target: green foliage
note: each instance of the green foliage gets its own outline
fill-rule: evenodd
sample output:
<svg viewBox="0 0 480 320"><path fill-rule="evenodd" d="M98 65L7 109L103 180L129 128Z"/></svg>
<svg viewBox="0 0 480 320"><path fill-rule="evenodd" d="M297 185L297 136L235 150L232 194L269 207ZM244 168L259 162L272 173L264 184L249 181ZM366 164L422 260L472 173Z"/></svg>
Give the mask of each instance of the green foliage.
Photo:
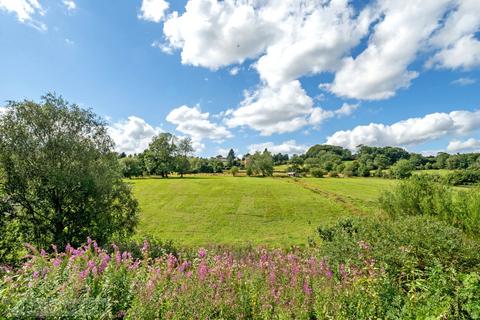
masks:
<svg viewBox="0 0 480 320"><path fill-rule="evenodd" d="M233 175L231 176L236 176L239 172L239 168L235 166L233 166L232 168L231 166L230 173Z"/></svg>
<svg viewBox="0 0 480 320"><path fill-rule="evenodd" d="M252 176L252 175L273 176L273 159L271 153L266 150L262 153L258 152L258 151L254 154L248 157L246 168L247 172L247 175Z"/></svg>
<svg viewBox="0 0 480 320"><path fill-rule="evenodd" d="M325 174L325 171L321 170L323 169L317 168L313 168L311 169L310 170L310 174L314 177L318 178L322 178Z"/></svg>
<svg viewBox="0 0 480 320"><path fill-rule="evenodd" d="M426 175L418 175L402 182L392 191L387 191L381 196L380 201L381 207L389 214L394 217L405 216L413 216L424 215L437 217L446 222L462 229L468 233L477 235L480 234L478 228L480 221L480 193L478 189L463 191L456 191L448 186L438 182L437 178Z"/></svg>
<svg viewBox="0 0 480 320"><path fill-rule="evenodd" d="M480 170L476 170L468 169L466 170L458 170L447 174L444 178L444 180L447 184L455 186L462 185L469 185L478 184L480 181Z"/></svg>
<svg viewBox="0 0 480 320"><path fill-rule="evenodd" d="M234 166L236 157L233 149L230 149L227 155L227 164L230 168Z"/></svg>
<svg viewBox="0 0 480 320"><path fill-rule="evenodd" d="M120 166L123 176L127 178L136 177L141 176L143 172L141 160L134 156L127 156L129 157L124 157L119 159Z"/></svg>
<svg viewBox="0 0 480 320"><path fill-rule="evenodd" d="M168 133L160 133L159 135L153 138L148 148L145 152L145 161L146 167L149 173L155 175L160 175L167 178L169 173L175 170L175 158L176 146L174 142L175 138L172 134Z"/></svg>
<svg viewBox="0 0 480 320"><path fill-rule="evenodd" d="M442 222L425 216L421 217L405 217L394 220L384 219L361 218L341 220L336 226L318 229L321 240L320 254L328 257L328 262L336 272L336 277L342 279L346 270L350 270L366 261L373 263L378 267L380 277L376 281L359 283L357 287L348 294L336 298L335 303L341 305L346 318L358 318L360 313L365 314L359 318L457 318L473 319L477 316L480 297L477 293L479 289L479 279L480 247L479 243L465 238L461 231Z"/></svg>
<svg viewBox="0 0 480 320"><path fill-rule="evenodd" d="M6 107L6 111L0 118L0 170L3 176L0 186L0 207L8 209L1 216L3 226L13 224L20 233L19 242L31 242L43 246L47 246L52 243L63 245L67 243L77 244L88 236L93 236L103 243L107 241L113 236L122 236L132 234L137 222L138 204L132 196L130 187L123 182L116 154L113 151L113 143L107 133L107 129L103 121L90 111L82 109L52 94L48 94L42 98L41 104L30 101L9 102Z"/></svg>
<svg viewBox="0 0 480 320"><path fill-rule="evenodd" d="M390 175L395 178L398 179L405 179L411 176L414 169L414 168L409 160L402 159L397 162L392 166L390 168Z"/></svg>
<svg viewBox="0 0 480 320"><path fill-rule="evenodd" d="M319 158L326 154L329 154L339 156L341 160L350 160L352 159L352 155L350 150L344 148L339 146L327 145L321 145L317 144L309 148L305 155L306 158Z"/></svg>
<svg viewBox="0 0 480 320"><path fill-rule="evenodd" d="M189 155L194 151L191 138L186 137L188 138L185 138L179 139L176 145L176 151L175 166L176 172L178 172L183 178L183 174L187 172L190 168L190 163L188 159Z"/></svg>

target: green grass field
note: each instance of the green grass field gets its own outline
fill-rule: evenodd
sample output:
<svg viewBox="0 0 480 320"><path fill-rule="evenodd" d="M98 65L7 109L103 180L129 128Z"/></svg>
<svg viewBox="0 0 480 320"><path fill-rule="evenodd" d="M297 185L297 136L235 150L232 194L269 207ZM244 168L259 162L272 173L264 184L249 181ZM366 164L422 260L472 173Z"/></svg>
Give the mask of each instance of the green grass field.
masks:
<svg viewBox="0 0 480 320"><path fill-rule="evenodd" d="M363 213L359 211L369 207L369 203L374 201L382 189L392 181L371 178L331 179L318 179L260 178L217 176L195 176L195 177L160 179L145 179L131 180L135 195L139 201L141 210L139 236L149 234L164 239L169 239L179 244L190 246L197 246L210 244L245 245L301 245L306 243L308 236L313 234L317 226L334 223L340 217Z"/></svg>

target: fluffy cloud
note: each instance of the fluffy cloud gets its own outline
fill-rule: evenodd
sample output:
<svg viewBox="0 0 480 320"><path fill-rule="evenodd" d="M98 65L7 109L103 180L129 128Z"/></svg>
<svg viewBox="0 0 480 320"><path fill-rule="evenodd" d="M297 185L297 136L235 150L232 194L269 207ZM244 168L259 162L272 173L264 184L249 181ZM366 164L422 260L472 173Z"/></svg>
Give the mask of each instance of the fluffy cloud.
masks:
<svg viewBox="0 0 480 320"><path fill-rule="evenodd" d="M76 9L76 3L72 0L63 0L63 3L67 9L67 10L71 11Z"/></svg>
<svg viewBox="0 0 480 320"><path fill-rule="evenodd" d="M238 67L234 67L230 69L229 72L230 75L235 76L240 72L240 68Z"/></svg>
<svg viewBox="0 0 480 320"><path fill-rule="evenodd" d="M289 140L277 145L272 142L269 142L257 144L253 144L248 147L248 152L252 154L257 151L261 152L267 149L274 154L278 153L287 154L301 154L305 152L308 148L308 146L304 144L300 145L294 140Z"/></svg>
<svg viewBox="0 0 480 320"><path fill-rule="evenodd" d="M47 28L45 24L35 21L34 18L35 15L43 15L44 11L38 0L0 0L0 10L4 10L8 12L14 13L17 17L18 21L23 23L27 23L32 26L39 30L45 31Z"/></svg>
<svg viewBox="0 0 480 320"><path fill-rule="evenodd" d="M337 117L338 118L351 115L359 106L358 104L352 104L344 103L339 109L333 110L327 110L320 108L314 108L311 114L309 119L309 123L315 126L317 126L323 122L331 118Z"/></svg>
<svg viewBox="0 0 480 320"><path fill-rule="evenodd" d="M342 57L353 47L357 45L362 37L368 32L368 28L373 16L370 8L363 10L358 17L348 2L340 0L328 2L312 1L301 4L297 1L286 1L279 5L278 1L271 1L263 10L264 19L271 21L281 29L281 34L276 41L267 47L266 54L259 59L256 67L261 77L271 86L276 87L307 74L316 74L327 71L334 72L340 64Z"/></svg>
<svg viewBox="0 0 480 320"><path fill-rule="evenodd" d="M451 82L451 84L461 86L465 86L470 85L476 83L477 80L473 78L460 78Z"/></svg>
<svg viewBox="0 0 480 320"><path fill-rule="evenodd" d="M313 107L313 101L306 93L298 80L284 84L276 89L266 86L260 88L252 92L247 92L245 97L238 108L227 112L226 124L230 127L246 126L260 132L261 135L268 136L274 133L281 133L294 132L307 125L312 125L317 126L327 119L350 115L359 105L354 105L344 104L339 110L325 110L319 107Z"/></svg>
<svg viewBox="0 0 480 320"><path fill-rule="evenodd" d="M228 0L224 1L210 0L189 0L186 6L185 11L181 16L175 11L164 23L164 34L171 47L182 49L182 63L214 69L234 63L241 63L248 58L254 58L264 50L267 44L273 40L277 29L275 25L268 22L261 18L261 14L256 10L255 1L240 1Z"/></svg>
<svg viewBox="0 0 480 320"><path fill-rule="evenodd" d="M251 93L247 93L239 108L230 112L226 121L228 127L247 126L258 131L263 135L267 136L273 133L283 133L295 131L308 124L308 115L310 115L313 109L313 101L303 90L299 81L294 81L285 84L278 89L273 89L269 87L263 87Z"/></svg>
<svg viewBox="0 0 480 320"><path fill-rule="evenodd" d="M480 1L476 0L456 0L457 6L455 10L450 12L443 27L434 35L430 41L431 45L441 49L428 61L427 66L435 66L440 68L457 69L469 69L480 65L480 42L474 35L480 31Z"/></svg>
<svg viewBox="0 0 480 320"><path fill-rule="evenodd" d="M337 131L331 136L327 138L327 144L339 145L353 150L360 144L379 146L388 146L386 145L398 146L415 145L427 141L436 139L449 134L464 134L480 128L480 111L454 111L449 113L435 113L429 114L421 118L412 118L389 125L374 123L368 125L358 126L351 130L343 131Z"/></svg>
<svg viewBox="0 0 480 320"><path fill-rule="evenodd" d="M146 123L144 119L134 116L130 116L126 121L122 121L115 123L108 127L109 134L113 139L116 145L116 150L119 152L124 152L128 154L139 153L145 150L153 137L163 131L158 127L154 127L147 123Z"/></svg>
<svg viewBox="0 0 480 320"><path fill-rule="evenodd" d="M138 18L145 20L157 23L164 19L166 10L169 8L169 3L164 0L142 0L142 4L140 9L141 13Z"/></svg>
<svg viewBox="0 0 480 320"><path fill-rule="evenodd" d="M402 1L392 0L374 1L358 9L349 0L315 1L287 0L283 1L263 0L188 0L184 14L174 12L165 22L164 33L170 48L181 49L182 63L214 69L258 57L258 61L254 65L265 84L275 90L303 76L327 72L335 75L333 82L324 86L337 96L368 100L390 99L399 89L409 87L412 80L418 76L418 71L408 69L421 53L434 54L428 65L453 69L460 68L467 69L480 65L480 42L476 37L480 27L480 2L476 0L420 0ZM349 56L352 49L358 48L363 38L369 36L366 48L356 56Z"/></svg>
<svg viewBox="0 0 480 320"><path fill-rule="evenodd" d="M331 92L343 97L373 100L384 99L392 97L398 89L408 87L412 79L418 76L417 72L408 70L408 66L415 60L417 54L431 34L438 26L439 21L451 0L413 0L408 2L392 0L380 1L380 11L385 16L375 27L372 35L369 40L367 48L356 58L350 57L345 59L341 68L336 72L334 82L327 87Z"/></svg>
<svg viewBox="0 0 480 320"><path fill-rule="evenodd" d="M480 140L477 140L473 138L471 138L464 141L456 140L451 141L448 145L447 147L447 151L452 152L466 152L471 151L469 152L480 150Z"/></svg>
<svg viewBox="0 0 480 320"><path fill-rule="evenodd" d="M176 130L191 137L194 143L194 148L197 150L205 148L201 141L208 139L217 142L221 142L225 139L232 137L232 133L223 126L210 122L209 117L209 113L202 113L200 108L198 106L190 107L184 105L174 109L167 115L166 120L171 123L177 125Z"/></svg>

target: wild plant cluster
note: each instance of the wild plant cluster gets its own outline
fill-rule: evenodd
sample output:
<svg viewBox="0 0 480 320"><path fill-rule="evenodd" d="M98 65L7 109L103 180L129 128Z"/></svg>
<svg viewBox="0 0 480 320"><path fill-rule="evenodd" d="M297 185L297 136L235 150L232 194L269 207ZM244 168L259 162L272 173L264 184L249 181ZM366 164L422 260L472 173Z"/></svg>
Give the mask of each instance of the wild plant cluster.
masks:
<svg viewBox="0 0 480 320"><path fill-rule="evenodd" d="M89 239L85 245L77 248L68 246L61 250L53 246L48 252L29 246L29 254L21 268L13 270L4 269L0 286L0 318L60 318L197 319L326 319L416 318L421 317L478 319L480 315L480 247L477 242L465 238L458 229L424 217L411 217L401 220L349 219L329 228L319 229L319 237L307 248L293 248L289 250L258 248L236 250L214 247L196 251L180 250L159 255L150 253L161 252L146 240L135 255L114 245L106 250Z"/></svg>

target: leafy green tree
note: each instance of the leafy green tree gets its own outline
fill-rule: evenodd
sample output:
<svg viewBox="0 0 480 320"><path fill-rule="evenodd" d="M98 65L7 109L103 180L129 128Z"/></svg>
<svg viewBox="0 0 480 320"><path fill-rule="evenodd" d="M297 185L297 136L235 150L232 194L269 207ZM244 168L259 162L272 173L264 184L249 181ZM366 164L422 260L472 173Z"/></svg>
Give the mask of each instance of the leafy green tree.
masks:
<svg viewBox="0 0 480 320"><path fill-rule="evenodd" d="M373 162L375 167L379 169L386 169L389 165L389 160L385 155L381 154L377 155L376 155Z"/></svg>
<svg viewBox="0 0 480 320"><path fill-rule="evenodd" d="M175 158L176 146L174 142L175 137L169 133L160 133L159 135L154 137L148 148L145 153L145 161L147 169L150 174L159 175L163 177L168 178L168 174L175 170Z"/></svg>
<svg viewBox="0 0 480 320"><path fill-rule="evenodd" d="M251 155L247 158L247 162L246 169L249 176L253 175L272 176L273 174L273 158L270 152L265 149L263 153L258 152L258 151Z"/></svg>
<svg viewBox="0 0 480 320"><path fill-rule="evenodd" d="M114 143L108 135L105 123L89 110L85 110L52 94L46 94L38 104L32 101L9 102L4 113L0 118L0 170L3 176L0 182L0 202L2 225L17 225L20 235L16 243L29 242L46 248L52 243L63 246L68 243L77 245L85 241L88 235L105 244L113 236L125 236L133 233L138 217L138 203L133 197L129 186L123 182L117 156L113 151Z"/></svg>
<svg viewBox="0 0 480 320"><path fill-rule="evenodd" d="M235 153L233 149L230 149L226 158L227 158L227 164L229 168L232 168L235 164L235 160L236 158Z"/></svg>
<svg viewBox="0 0 480 320"><path fill-rule="evenodd" d="M320 169L322 168L315 167L315 168L310 169L310 174L314 177L318 178L322 178L325 174L324 170Z"/></svg>
<svg viewBox="0 0 480 320"><path fill-rule="evenodd" d="M446 168L446 164L447 160L450 156L448 153L440 152L439 152L436 157L435 162L435 167L438 169L442 169Z"/></svg>
<svg viewBox="0 0 480 320"><path fill-rule="evenodd" d="M343 171L344 176L349 177L354 176L358 176L359 167L359 163L357 161L354 161L347 163Z"/></svg>
<svg viewBox="0 0 480 320"><path fill-rule="evenodd" d="M177 149L176 166L176 170L180 175L183 179L183 174L187 172L190 168L190 163L188 158L190 154L194 151L191 138L188 137L181 139L178 141L176 151Z"/></svg>
<svg viewBox="0 0 480 320"><path fill-rule="evenodd" d="M222 173L223 171L224 166L222 161L216 158L211 158L209 162L210 167L211 165L212 172L217 173Z"/></svg>
<svg viewBox="0 0 480 320"><path fill-rule="evenodd" d="M129 156L119 159L119 161L121 170L124 177L128 178L141 176L142 174L142 168L140 159L134 156Z"/></svg>
<svg viewBox="0 0 480 320"><path fill-rule="evenodd" d="M235 166L234 166L230 169L230 174L231 172L232 176L236 176L238 174L239 170L239 168Z"/></svg>
<svg viewBox="0 0 480 320"><path fill-rule="evenodd" d="M290 158L289 163L290 165L289 170L294 172L298 173L302 171L302 167L304 164L304 159L299 156L295 154Z"/></svg>
<svg viewBox="0 0 480 320"><path fill-rule="evenodd" d="M410 161L405 159L401 159L396 163L392 166L390 168L390 172L391 176L397 179L405 179L411 176L414 169L411 162Z"/></svg>
<svg viewBox="0 0 480 320"><path fill-rule="evenodd" d="M263 177L264 176L272 176L273 174L273 158L270 152L266 149L265 149L261 156L259 160L260 161L259 166L260 171Z"/></svg>

